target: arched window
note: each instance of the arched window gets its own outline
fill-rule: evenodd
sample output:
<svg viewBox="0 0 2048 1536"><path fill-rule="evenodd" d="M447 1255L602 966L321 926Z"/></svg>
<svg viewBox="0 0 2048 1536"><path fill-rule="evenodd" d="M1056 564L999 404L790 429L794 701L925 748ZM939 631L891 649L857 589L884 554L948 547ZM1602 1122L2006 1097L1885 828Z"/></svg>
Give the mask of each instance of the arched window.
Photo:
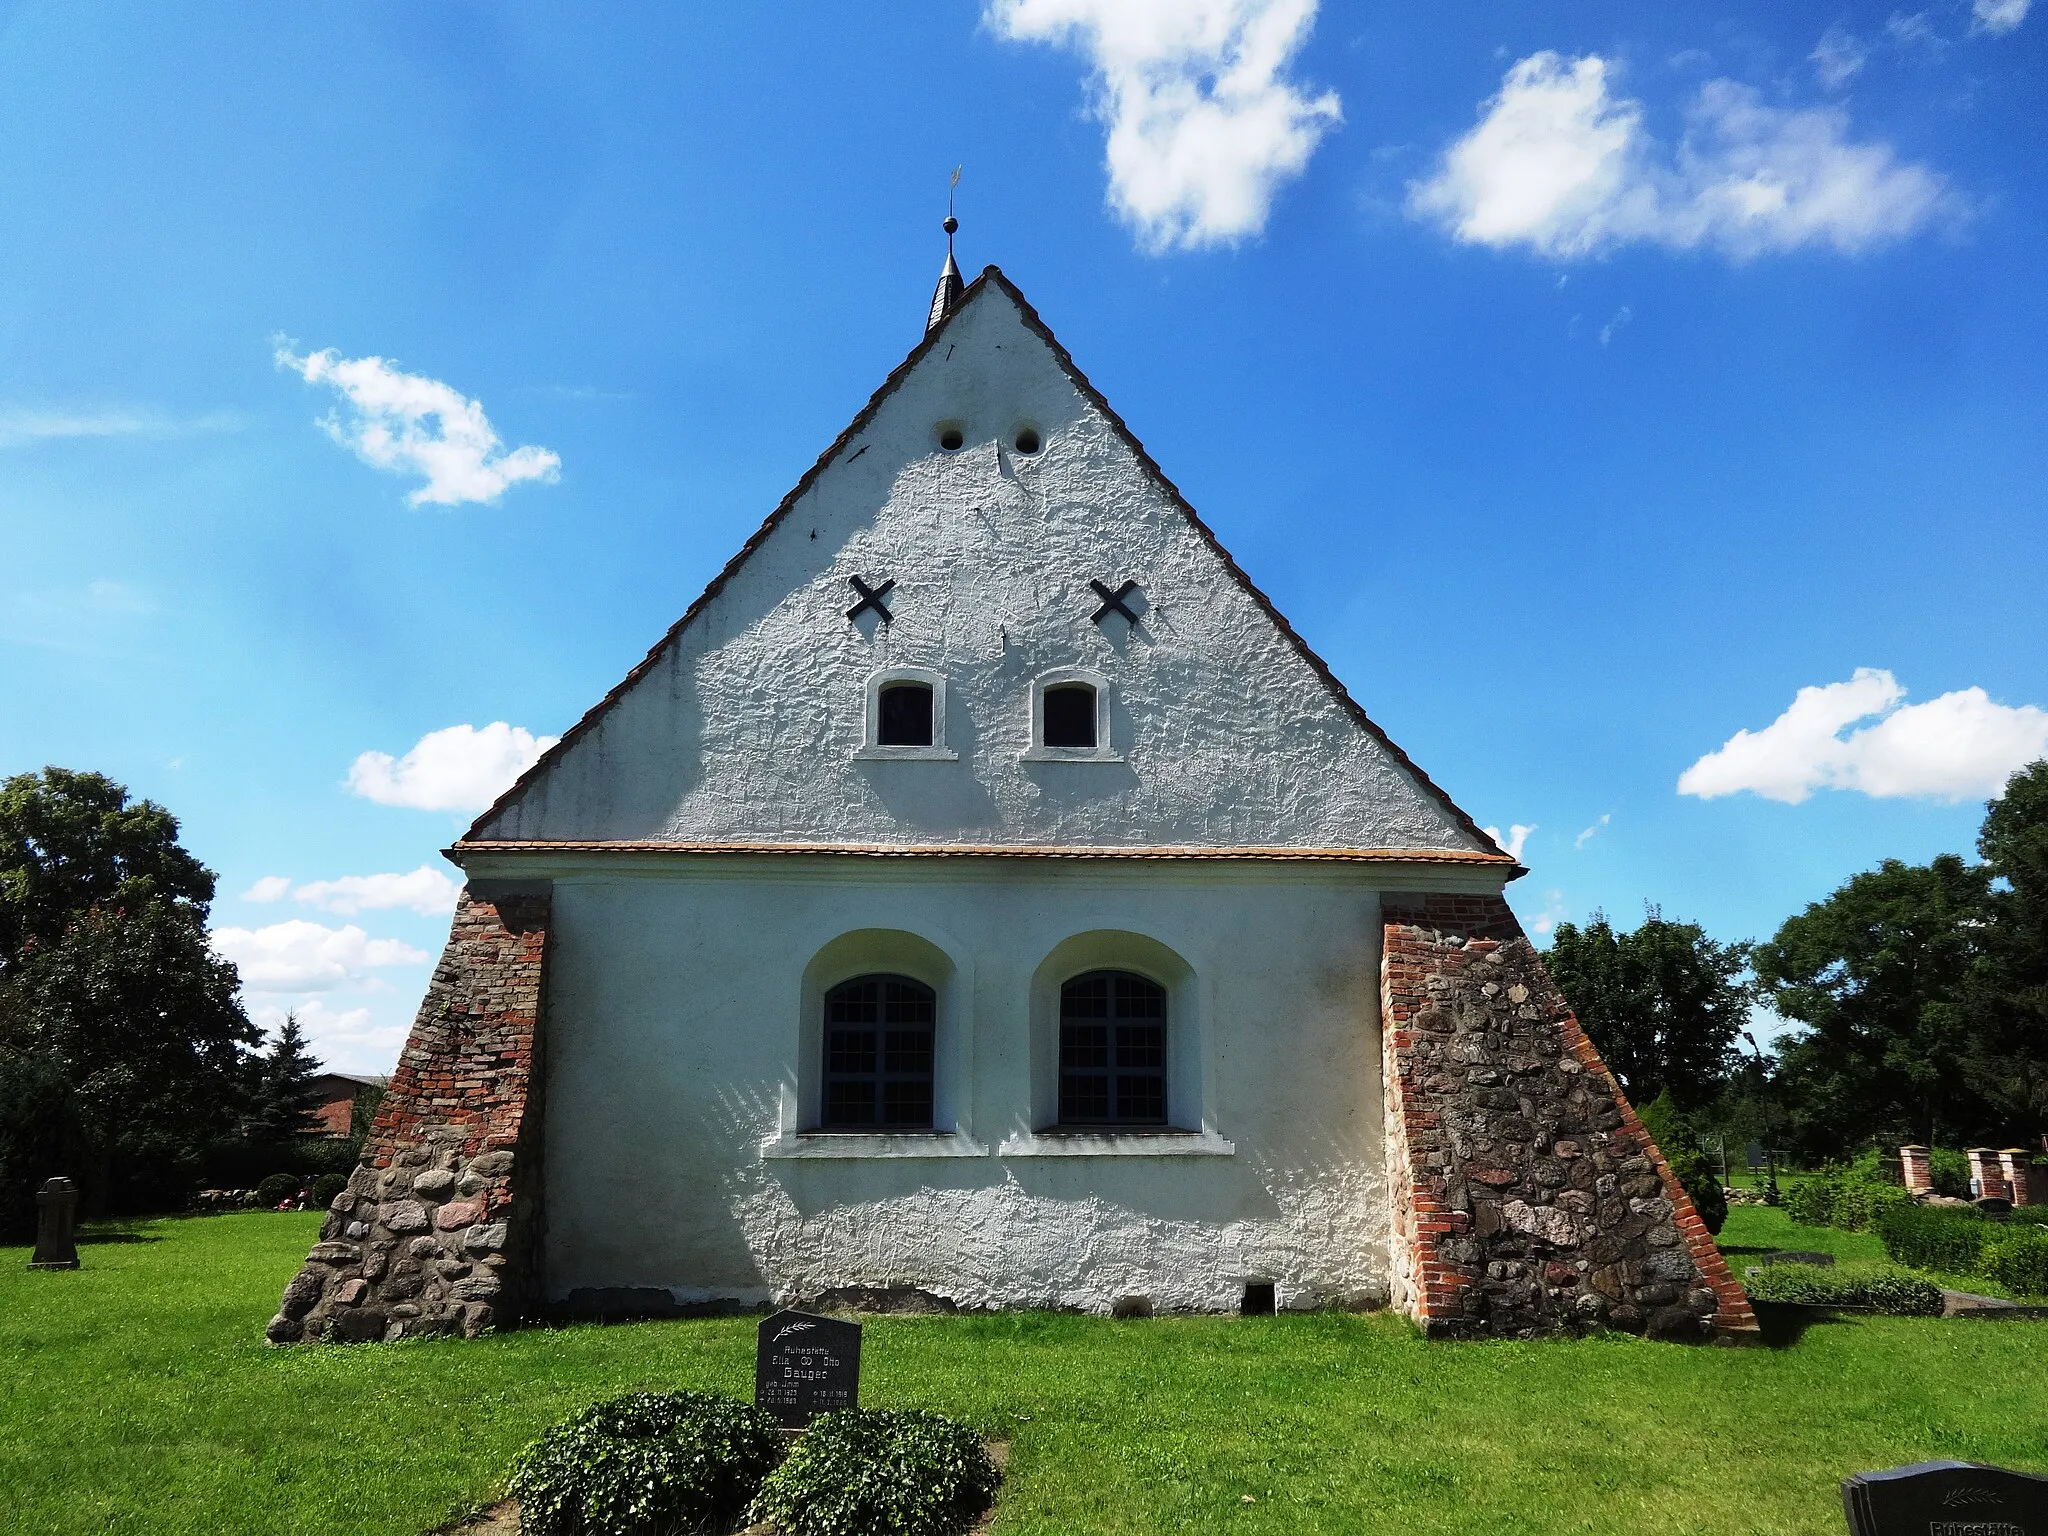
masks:
<svg viewBox="0 0 2048 1536"><path fill-rule="evenodd" d="M1067 981L1060 991L1059 1120L1062 1125L1161 1125L1166 1123L1166 992L1160 985L1128 972L1098 971Z"/></svg>
<svg viewBox="0 0 2048 1536"><path fill-rule="evenodd" d="M933 1049L936 996L929 986L900 975L871 975L834 986L825 996L822 1128L829 1130L929 1130L933 1123Z"/></svg>
<svg viewBox="0 0 2048 1536"><path fill-rule="evenodd" d="M878 693L876 744L880 746L929 747L933 745L934 691L930 684L914 680L897 680L882 684Z"/></svg>
<svg viewBox="0 0 2048 1536"><path fill-rule="evenodd" d="M1087 682L1065 682L1046 687L1043 693L1043 746L1059 748L1097 748L1097 689Z"/></svg>

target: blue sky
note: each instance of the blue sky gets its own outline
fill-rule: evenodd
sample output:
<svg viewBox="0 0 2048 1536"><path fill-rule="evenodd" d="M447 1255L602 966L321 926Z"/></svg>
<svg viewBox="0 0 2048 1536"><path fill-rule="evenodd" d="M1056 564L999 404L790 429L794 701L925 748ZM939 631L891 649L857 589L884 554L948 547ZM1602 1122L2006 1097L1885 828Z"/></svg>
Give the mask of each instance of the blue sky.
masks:
<svg viewBox="0 0 2048 1536"><path fill-rule="evenodd" d="M1755 937L1877 859L1969 850L1988 785L2048 744L2048 347L2048 16L2017 0L1880 5L1370 7L1289 0L937 0L891 7L552 8L513 4L233 8L0 5L0 770L97 767L172 808L222 884L215 916L261 1019L300 1006L334 1065L388 1069L445 930L444 847L491 778L571 722L644 653L915 341L940 258L946 175L959 162L962 265L1002 264L1239 559L1388 731L1482 823L1527 831L1514 901L1534 927L1601 908L1631 923L1647 900L1727 938Z"/></svg>

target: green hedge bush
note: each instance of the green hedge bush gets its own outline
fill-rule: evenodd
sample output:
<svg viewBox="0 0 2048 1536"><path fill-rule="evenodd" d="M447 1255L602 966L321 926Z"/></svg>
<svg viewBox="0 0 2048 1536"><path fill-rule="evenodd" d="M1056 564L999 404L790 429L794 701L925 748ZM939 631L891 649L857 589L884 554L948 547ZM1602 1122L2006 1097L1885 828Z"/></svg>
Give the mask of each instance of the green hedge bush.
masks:
<svg viewBox="0 0 2048 1536"><path fill-rule="evenodd" d="M274 1208L280 1204L297 1196L303 1184L298 1175L280 1172L264 1177L255 1188L257 1204L264 1208Z"/></svg>
<svg viewBox="0 0 2048 1536"><path fill-rule="evenodd" d="M1983 1243L1977 1265L1978 1272L2017 1293L2030 1296L2048 1296L2048 1228L2031 1224L1998 1226L1988 1223L1992 1230Z"/></svg>
<svg viewBox="0 0 2048 1536"><path fill-rule="evenodd" d="M347 1176L336 1173L327 1173L319 1175L312 1183L311 1188L314 1206L319 1209L326 1209L338 1194L346 1188L348 1183Z"/></svg>
<svg viewBox="0 0 2048 1536"><path fill-rule="evenodd" d="M1745 1289L1753 1300L1788 1302L1812 1305L1869 1307L1892 1315L1939 1316L1945 1302L1939 1285L1907 1271L1881 1266L1859 1265L1828 1266L1788 1263L1767 1266L1745 1281Z"/></svg>
<svg viewBox="0 0 2048 1536"><path fill-rule="evenodd" d="M1955 1208L1908 1206L1885 1212L1876 1227L1888 1255L1897 1262L1918 1268L1965 1274L1978 1272L1983 1244L1996 1227L1975 1211Z"/></svg>
<svg viewBox="0 0 2048 1536"><path fill-rule="evenodd" d="M1903 1187L1878 1177L1875 1170L1830 1164L1801 1181L1786 1200L1786 1207L1795 1220L1808 1225L1824 1225L1852 1231L1875 1230L1890 1211L1913 1208L1912 1198Z"/></svg>
<svg viewBox="0 0 2048 1536"><path fill-rule="evenodd" d="M521 1536L671 1536L675 1533L725 1529L742 1515L784 1453L782 1438L774 1417L728 1397L686 1390L667 1394L638 1393L595 1404L540 1435L516 1460L508 1489L520 1502Z"/></svg>
<svg viewBox="0 0 2048 1536"><path fill-rule="evenodd" d="M998 1482L998 1471L974 1431L931 1412L851 1410L822 1416L792 1448L786 1461L766 1479L754 1512L773 1520L789 1536L954 1536L992 1501Z"/></svg>

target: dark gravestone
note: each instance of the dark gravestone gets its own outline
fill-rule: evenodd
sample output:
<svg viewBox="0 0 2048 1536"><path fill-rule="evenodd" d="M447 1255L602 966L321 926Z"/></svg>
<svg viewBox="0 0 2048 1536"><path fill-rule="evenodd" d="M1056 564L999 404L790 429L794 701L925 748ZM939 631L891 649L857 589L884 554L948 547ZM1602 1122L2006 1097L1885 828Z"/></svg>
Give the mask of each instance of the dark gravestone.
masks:
<svg viewBox="0 0 2048 1536"><path fill-rule="evenodd" d="M76 1187L68 1178L56 1177L49 1180L37 1195L39 1214L37 1241L29 1268L43 1270L77 1270L80 1266L75 1240L75 1226L78 1195Z"/></svg>
<svg viewBox="0 0 2048 1536"><path fill-rule="evenodd" d="M1955 1461L1938 1461L1853 1476L1842 1482L1843 1499L1851 1536L2048 1536L2048 1478L1999 1468Z"/></svg>
<svg viewBox="0 0 2048 1536"><path fill-rule="evenodd" d="M757 1335L756 1407L775 1415L787 1427L804 1427L818 1414L857 1407L861 1332L860 1325L796 1311L781 1311L761 1322Z"/></svg>
<svg viewBox="0 0 2048 1536"><path fill-rule="evenodd" d="M1836 1256L1831 1253L1812 1251L1780 1251L1764 1255L1761 1260L1762 1265L1767 1266L1783 1264L1800 1264L1826 1267L1836 1265Z"/></svg>

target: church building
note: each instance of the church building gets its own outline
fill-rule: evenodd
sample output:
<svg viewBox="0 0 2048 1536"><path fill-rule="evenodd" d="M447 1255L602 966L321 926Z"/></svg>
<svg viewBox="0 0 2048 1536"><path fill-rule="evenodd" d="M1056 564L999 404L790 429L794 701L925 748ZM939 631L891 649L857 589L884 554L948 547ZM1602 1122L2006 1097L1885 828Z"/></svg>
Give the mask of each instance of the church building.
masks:
<svg viewBox="0 0 2048 1536"><path fill-rule="evenodd" d="M358 1168L268 1330L275 1343L476 1331L549 1311L669 1313L779 1305L1205 1313L1393 1305L1437 1334L1496 1337L1605 1326L1678 1338L1740 1337L1756 1327L1740 1288L1501 897L1522 869L1388 738L1233 560L1011 282L994 266L964 286L949 256L923 339L652 651L446 852L467 879L450 937Z"/></svg>

